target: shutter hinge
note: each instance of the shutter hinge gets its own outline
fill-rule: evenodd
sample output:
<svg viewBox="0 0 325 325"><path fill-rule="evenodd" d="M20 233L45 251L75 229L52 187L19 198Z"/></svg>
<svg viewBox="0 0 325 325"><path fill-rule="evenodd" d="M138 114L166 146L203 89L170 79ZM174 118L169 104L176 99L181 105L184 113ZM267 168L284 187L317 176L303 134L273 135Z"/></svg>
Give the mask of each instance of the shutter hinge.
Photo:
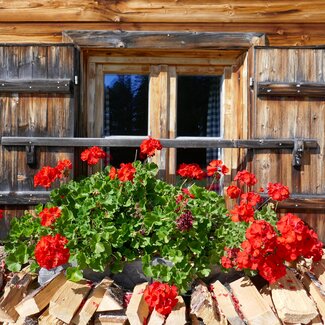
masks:
<svg viewBox="0 0 325 325"><path fill-rule="evenodd" d="M33 145L27 145L26 148L26 161L28 166L30 167L34 167L36 164L36 155L35 146Z"/></svg>
<svg viewBox="0 0 325 325"><path fill-rule="evenodd" d="M255 78L251 77L249 79L249 86L252 88L254 85L254 79Z"/></svg>
<svg viewBox="0 0 325 325"><path fill-rule="evenodd" d="M75 85L78 85L78 76L76 76L75 75L74 80Z"/></svg>
<svg viewBox="0 0 325 325"><path fill-rule="evenodd" d="M304 141L302 140L295 139L294 142L293 156L292 160L292 164L294 168L298 169L301 167L302 163L302 158L304 150Z"/></svg>

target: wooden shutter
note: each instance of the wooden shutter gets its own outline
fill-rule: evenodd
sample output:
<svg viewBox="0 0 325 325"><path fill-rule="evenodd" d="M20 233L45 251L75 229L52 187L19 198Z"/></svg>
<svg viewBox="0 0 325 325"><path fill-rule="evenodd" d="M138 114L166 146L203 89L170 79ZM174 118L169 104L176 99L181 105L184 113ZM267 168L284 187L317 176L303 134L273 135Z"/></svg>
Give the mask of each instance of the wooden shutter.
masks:
<svg viewBox="0 0 325 325"><path fill-rule="evenodd" d="M77 76L78 56L74 46L62 44L52 45L6 45L0 46L0 137L74 137L74 114L76 106L76 95L75 76ZM0 152L0 207L7 211L6 215L15 214L17 209L26 209L26 205L35 204L40 201L45 200L47 196L42 188L35 189L33 185L33 175L43 166L47 165L54 166L59 159L73 159L73 148L57 147L43 147L9 146L1 143ZM33 152L26 153L35 149L35 162L33 163ZM4 233L2 225L0 235Z"/></svg>
<svg viewBox="0 0 325 325"><path fill-rule="evenodd" d="M254 152L252 166L262 186L266 186L268 182L280 182L289 186L293 197L286 203L282 203L281 207L285 210L297 213L316 229L321 238L325 241L325 231L323 230L325 201L325 178L324 153L325 141L324 137L325 125L325 48L285 48L257 47L255 51L255 71L254 82L255 104L252 108L251 121L251 138L264 138L268 139L287 138L297 139L297 150L302 149L300 140L305 138L316 139L318 143L318 149L307 149L302 152L301 166L295 166L293 151L288 149L284 150L279 149L273 150L259 150Z"/></svg>

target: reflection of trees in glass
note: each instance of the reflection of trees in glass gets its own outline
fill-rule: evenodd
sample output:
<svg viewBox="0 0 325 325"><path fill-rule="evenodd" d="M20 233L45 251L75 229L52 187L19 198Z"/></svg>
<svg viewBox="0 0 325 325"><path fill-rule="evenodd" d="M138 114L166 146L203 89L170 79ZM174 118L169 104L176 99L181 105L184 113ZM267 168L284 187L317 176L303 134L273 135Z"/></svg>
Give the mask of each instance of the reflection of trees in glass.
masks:
<svg viewBox="0 0 325 325"><path fill-rule="evenodd" d="M104 129L105 135L147 135L148 115L148 92L149 80L148 76L140 75L106 75L105 80L105 97L104 120ZM137 148L121 148L113 147L107 149L110 159L109 163L117 167L123 162L131 162L134 160Z"/></svg>
<svg viewBox="0 0 325 325"><path fill-rule="evenodd" d="M115 75L114 80L109 85L105 86L106 96L107 100L105 106L105 111L109 110L109 129L109 135L147 135L148 113L148 76L138 75Z"/></svg>

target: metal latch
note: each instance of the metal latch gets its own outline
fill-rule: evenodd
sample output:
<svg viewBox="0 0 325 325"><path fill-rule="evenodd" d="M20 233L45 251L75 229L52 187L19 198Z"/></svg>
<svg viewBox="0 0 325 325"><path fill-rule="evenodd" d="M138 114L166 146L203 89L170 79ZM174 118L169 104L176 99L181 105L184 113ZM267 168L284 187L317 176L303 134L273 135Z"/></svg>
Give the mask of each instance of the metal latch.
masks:
<svg viewBox="0 0 325 325"><path fill-rule="evenodd" d="M302 157L304 150L304 141L295 139L294 141L294 145L292 163L293 167L298 168L300 168L302 164Z"/></svg>
<svg viewBox="0 0 325 325"><path fill-rule="evenodd" d="M26 146L26 158L27 164L31 167L35 166L36 164L36 155L35 146L33 145L30 145Z"/></svg>

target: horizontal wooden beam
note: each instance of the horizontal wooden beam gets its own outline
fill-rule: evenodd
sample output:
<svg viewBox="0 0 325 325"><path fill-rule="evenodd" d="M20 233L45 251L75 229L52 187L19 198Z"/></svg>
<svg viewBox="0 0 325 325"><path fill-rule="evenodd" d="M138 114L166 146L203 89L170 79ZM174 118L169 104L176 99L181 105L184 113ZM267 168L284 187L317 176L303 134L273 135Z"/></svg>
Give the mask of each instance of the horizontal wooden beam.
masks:
<svg viewBox="0 0 325 325"><path fill-rule="evenodd" d="M257 96L273 96L308 97L312 97L325 98L325 83L307 83L303 82L299 83L286 83L264 82L259 82L257 85Z"/></svg>
<svg viewBox="0 0 325 325"><path fill-rule="evenodd" d="M144 139L149 138L146 136L111 136L103 138L86 138L40 137L1 137L1 145L6 146L43 146L66 147L86 147L90 146L109 147L121 147L125 146L132 147L138 147ZM294 148L294 144L297 139L261 139L239 140L228 140L212 137L178 137L174 139L160 139L163 146L167 148L236 148L259 149L290 149ZM319 147L316 139L298 139L304 142L304 148L315 149Z"/></svg>
<svg viewBox="0 0 325 325"><path fill-rule="evenodd" d="M9 93L7 92L14 93L55 93L68 94L72 92L72 80L68 79L34 79L30 80L14 79L7 80L0 80L0 93Z"/></svg>
<svg viewBox="0 0 325 325"><path fill-rule="evenodd" d="M5 192L1 191L0 194L0 205L36 205L40 203L46 203L49 199L49 192L39 191L35 191L13 192Z"/></svg>
<svg viewBox="0 0 325 325"><path fill-rule="evenodd" d="M166 49L170 50L181 49L185 50L214 49L247 49L253 45L264 45L263 33L229 33L207 32L177 32L153 31L147 32L143 31L123 31L117 30L113 31L91 30L83 30L77 31L63 31L63 37L64 41L70 41L81 47L112 48L145 49Z"/></svg>
<svg viewBox="0 0 325 325"><path fill-rule="evenodd" d="M325 208L325 194L291 194L289 199L279 202L278 207L280 209L301 209L320 210L324 210Z"/></svg>

